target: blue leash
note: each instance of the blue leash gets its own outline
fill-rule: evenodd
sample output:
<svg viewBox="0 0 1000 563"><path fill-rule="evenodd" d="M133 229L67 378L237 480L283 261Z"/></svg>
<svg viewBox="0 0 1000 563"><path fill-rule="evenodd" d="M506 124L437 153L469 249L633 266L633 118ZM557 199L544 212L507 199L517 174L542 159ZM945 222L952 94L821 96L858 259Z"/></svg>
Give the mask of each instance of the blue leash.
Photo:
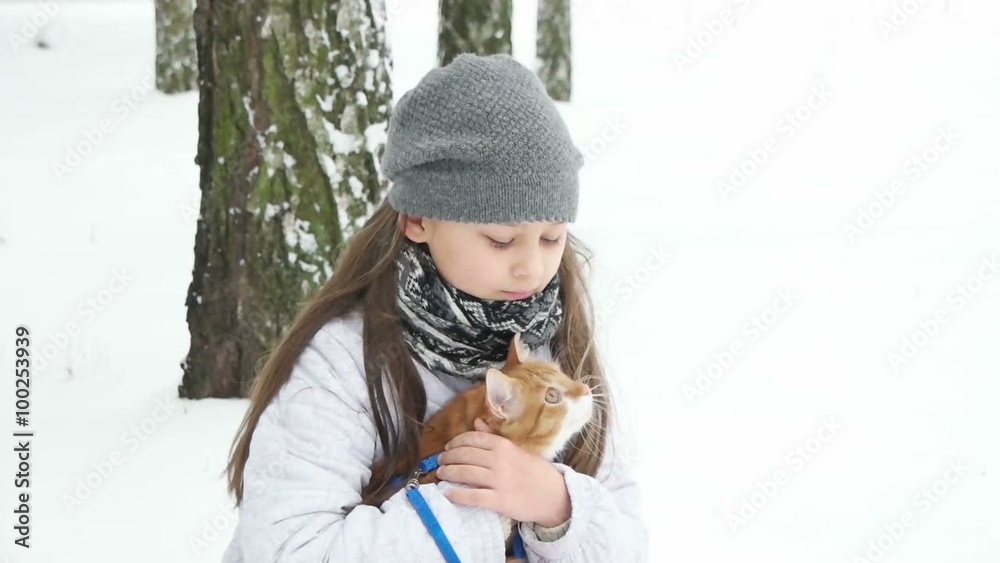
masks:
<svg viewBox="0 0 1000 563"><path fill-rule="evenodd" d="M435 470L439 467L438 454L434 454L421 461L417 469L405 483L406 494L443 556L447 563L462 563L451 545L439 523L423 496L420 492L418 478ZM514 557L526 559L526 555L522 538L515 526L513 541L513 551ZM403 483L403 476L397 476L390 483L394 489Z"/></svg>
<svg viewBox="0 0 1000 563"><path fill-rule="evenodd" d="M527 557L521 536L520 536L518 527L515 527L512 545L513 549L513 557L519 558L527 560Z"/></svg>

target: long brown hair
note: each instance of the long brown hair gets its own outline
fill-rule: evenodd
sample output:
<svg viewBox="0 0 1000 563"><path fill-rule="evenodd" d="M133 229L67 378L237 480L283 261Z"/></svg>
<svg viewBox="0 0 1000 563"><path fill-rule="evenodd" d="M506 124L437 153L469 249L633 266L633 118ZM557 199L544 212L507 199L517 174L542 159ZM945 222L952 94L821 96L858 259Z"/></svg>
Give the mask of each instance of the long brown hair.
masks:
<svg viewBox="0 0 1000 563"><path fill-rule="evenodd" d="M363 352L365 375L377 434L386 458L390 460L406 460L415 466L421 429L426 413L426 393L420 376L406 350L396 306L396 283L394 262L406 240L398 225L396 212L384 200L359 232L348 241L340 255L331 278L307 300L266 361L251 387L249 408L233 442L227 467L228 487L239 507L243 500L244 470L249 454L251 437L264 410L288 379L299 356L320 328L358 306L363 306ZM564 319L550 346L553 358L571 378L588 384L594 392L594 417L570 443L561 461L578 472L595 476L601 463L612 415L610 394L596 350L592 324L594 316L582 268L589 265L592 252L570 233L558 270L561 279ZM391 391L398 399L399 428L393 423L391 398L386 398L382 373L388 378ZM375 492L380 492L388 483L383 483Z"/></svg>

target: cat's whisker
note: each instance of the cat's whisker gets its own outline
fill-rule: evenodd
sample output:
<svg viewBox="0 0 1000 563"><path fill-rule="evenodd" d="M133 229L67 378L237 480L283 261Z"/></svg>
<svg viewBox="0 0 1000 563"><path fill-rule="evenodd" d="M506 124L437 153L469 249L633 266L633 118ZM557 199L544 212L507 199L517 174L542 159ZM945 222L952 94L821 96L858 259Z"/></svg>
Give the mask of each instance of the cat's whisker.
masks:
<svg viewBox="0 0 1000 563"><path fill-rule="evenodd" d="M596 385L590 386L589 386L592 394L597 394L603 391L604 391L604 387L605 387L603 383L597 383Z"/></svg>
<svg viewBox="0 0 1000 563"><path fill-rule="evenodd" d="M583 440L581 446L581 450L585 453L593 456L597 455L596 433L589 432L585 431L591 426L597 424L596 419L592 418L583 426L585 427L581 430L583 433Z"/></svg>
<svg viewBox="0 0 1000 563"><path fill-rule="evenodd" d="M597 445L594 439L585 440L583 451L592 456L597 456Z"/></svg>
<svg viewBox="0 0 1000 563"><path fill-rule="evenodd" d="M595 404L606 404L606 400L608 399L608 396L604 394L592 394L592 397Z"/></svg>

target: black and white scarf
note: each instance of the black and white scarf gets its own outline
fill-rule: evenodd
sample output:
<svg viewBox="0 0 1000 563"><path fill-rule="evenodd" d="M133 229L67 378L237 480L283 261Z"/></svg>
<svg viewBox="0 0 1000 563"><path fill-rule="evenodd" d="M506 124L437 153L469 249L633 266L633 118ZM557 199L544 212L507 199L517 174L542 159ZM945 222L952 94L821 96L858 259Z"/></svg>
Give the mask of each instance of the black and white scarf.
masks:
<svg viewBox="0 0 1000 563"><path fill-rule="evenodd" d="M548 343L562 322L563 312L560 296L561 281L557 273L542 292L522 300L492 300L479 298L457 289L441 277L425 244L418 244L407 241L396 262L398 287L397 302L403 326L403 336L410 350L418 360L428 368L475 380L483 379L488 368L501 368L505 362L511 339L516 331L521 333L521 341L532 351Z"/></svg>

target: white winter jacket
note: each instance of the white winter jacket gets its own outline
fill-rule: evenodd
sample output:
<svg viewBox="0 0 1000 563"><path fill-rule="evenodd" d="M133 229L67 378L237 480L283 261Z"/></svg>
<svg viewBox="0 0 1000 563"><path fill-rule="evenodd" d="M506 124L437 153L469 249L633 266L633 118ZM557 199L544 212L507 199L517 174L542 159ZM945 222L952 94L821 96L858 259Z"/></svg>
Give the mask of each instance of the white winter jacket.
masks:
<svg viewBox="0 0 1000 563"><path fill-rule="evenodd" d="M298 360L287 382L264 411L254 433L244 475L244 495L234 536L225 554L223 563L442 562L441 554L402 490L378 508L360 504L346 516L341 507L358 503L374 461L382 455L373 420L363 370L361 313L357 312L331 321L318 332ZM614 455L606 455L597 480L561 464L553 464L564 476L571 502L571 519L563 535L553 541L542 541L531 524L519 526L530 562L600 563L646 561L647 533L640 516L638 487ZM500 515L490 510L450 503L443 495L444 490L464 485L442 482L419 487L463 563L504 561L504 539L501 533ZM464 379L432 371L415 362L427 391L427 419L470 383ZM549 359L552 353L545 347L536 354Z"/></svg>

